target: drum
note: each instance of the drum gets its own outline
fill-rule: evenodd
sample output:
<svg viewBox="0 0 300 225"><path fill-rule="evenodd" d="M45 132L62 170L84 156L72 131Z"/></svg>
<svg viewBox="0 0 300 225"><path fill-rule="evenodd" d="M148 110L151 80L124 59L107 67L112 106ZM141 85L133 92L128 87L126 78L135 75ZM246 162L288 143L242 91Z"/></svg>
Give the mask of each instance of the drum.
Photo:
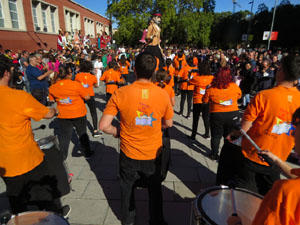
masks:
<svg viewBox="0 0 300 225"><path fill-rule="evenodd" d="M35 211L33 212L24 212L12 217L8 222L7 225L69 225L68 221L54 213L45 211Z"/></svg>
<svg viewBox="0 0 300 225"><path fill-rule="evenodd" d="M227 219L234 213L233 209L232 200L232 192L233 192L235 201L236 209L238 215L242 220L243 225L251 225L252 222L261 203L263 197L258 194L252 192L244 189L236 188L232 190L226 186L215 186L207 189L200 193L192 203L192 210L191 214L190 225L227 225Z"/></svg>
<svg viewBox="0 0 300 225"><path fill-rule="evenodd" d="M67 167L63 159L63 155L59 148L58 141L57 143L57 138L54 136L47 136L49 137L42 138L38 140L37 141L38 144L40 148L45 154L45 155L44 159L47 165L49 171L49 175L51 175L55 177L57 181L57 186L59 193L60 196L55 196L57 197L61 197L69 193L71 189L68 180L68 172Z"/></svg>

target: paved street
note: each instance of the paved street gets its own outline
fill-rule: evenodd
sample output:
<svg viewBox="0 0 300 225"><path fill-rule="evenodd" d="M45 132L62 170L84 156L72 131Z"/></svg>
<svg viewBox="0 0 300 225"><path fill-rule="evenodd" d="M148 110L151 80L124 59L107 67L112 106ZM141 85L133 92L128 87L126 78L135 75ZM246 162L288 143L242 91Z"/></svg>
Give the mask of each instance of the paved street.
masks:
<svg viewBox="0 0 300 225"><path fill-rule="evenodd" d="M100 225L119 225L120 191L118 176L118 167L119 141L111 136L103 134L103 138L93 138L91 134L91 118L88 111L89 129L89 134L92 147L95 151L95 155L91 159L87 160L83 157L79 150L79 146L77 138L73 138L69 150L69 155L67 162L70 172L74 174L71 193L64 197L61 201L65 204L70 204L72 208L69 218L70 224L75 225L87 224ZM163 185L164 207L165 217L170 225L185 225L189 224L191 209L191 202L199 192L203 188L210 186L214 184L217 166L216 162L210 160L206 156L209 151L209 141L204 139L199 135L197 135L197 141L193 143L187 139L186 135L190 135L192 121L179 116L175 113L174 119L174 126L170 131L172 149L170 170ZM147 189L135 190L137 210L137 225L143 225L147 224L148 216ZM57 132L57 124L55 119L51 120L43 120L39 122L33 122L33 129L43 124L47 125L46 130L40 130L36 132L36 138L45 137ZM97 107L99 119L101 115L101 111L105 104L105 90L103 85L96 90ZM1 179L0 184L0 212L9 208L5 194L5 186ZM198 131L201 135L204 130L201 118ZM179 98L176 96L176 103L175 112L179 110Z"/></svg>

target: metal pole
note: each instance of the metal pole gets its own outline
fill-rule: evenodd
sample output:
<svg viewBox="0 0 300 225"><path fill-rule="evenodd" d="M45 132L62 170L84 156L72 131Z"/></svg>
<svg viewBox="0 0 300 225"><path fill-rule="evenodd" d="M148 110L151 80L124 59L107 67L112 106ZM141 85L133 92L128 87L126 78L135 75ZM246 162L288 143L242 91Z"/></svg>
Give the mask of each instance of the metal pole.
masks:
<svg viewBox="0 0 300 225"><path fill-rule="evenodd" d="M253 10L254 0L252 0L251 11L251 15L248 26L247 32L247 36L246 47L248 47L249 40L249 36L251 24L253 16L252 14Z"/></svg>
<svg viewBox="0 0 300 225"><path fill-rule="evenodd" d="M272 22L271 26L269 39L268 42L268 46L267 50L271 49L270 48L271 36L273 29L275 16L277 4L277 0L275 0L275 5L273 11L273 15Z"/></svg>

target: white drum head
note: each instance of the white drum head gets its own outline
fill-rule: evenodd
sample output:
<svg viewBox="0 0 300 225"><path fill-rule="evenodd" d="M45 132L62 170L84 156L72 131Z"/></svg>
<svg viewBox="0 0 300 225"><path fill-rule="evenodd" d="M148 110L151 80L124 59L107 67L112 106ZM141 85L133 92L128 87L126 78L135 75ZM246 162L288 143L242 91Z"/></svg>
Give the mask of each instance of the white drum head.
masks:
<svg viewBox="0 0 300 225"><path fill-rule="evenodd" d="M198 207L199 213L204 220L213 225L227 225L227 220L233 213L233 209L231 197L231 189L222 185L221 187L214 187L210 188L203 192L197 197L196 202ZM233 191L234 193L236 208L238 216L242 219L243 225L251 225L253 220L260 205L262 200L262 196L244 189L235 188Z"/></svg>

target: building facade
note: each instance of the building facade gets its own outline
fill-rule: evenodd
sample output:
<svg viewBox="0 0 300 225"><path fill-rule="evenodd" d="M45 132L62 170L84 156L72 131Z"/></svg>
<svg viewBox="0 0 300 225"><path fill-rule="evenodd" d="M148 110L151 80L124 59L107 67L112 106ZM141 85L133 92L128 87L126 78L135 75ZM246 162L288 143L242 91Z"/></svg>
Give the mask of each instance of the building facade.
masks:
<svg viewBox="0 0 300 225"><path fill-rule="evenodd" d="M75 32L75 30L80 30L82 35L90 35L90 39L94 45L96 42L97 33L103 34L101 33L105 31L109 35L109 28L111 24L110 20L71 0L0 0L0 43L4 49L12 49L13 51L22 50L27 50L31 51L40 48L48 49L57 47L57 38L59 29L70 32L72 36Z"/></svg>

